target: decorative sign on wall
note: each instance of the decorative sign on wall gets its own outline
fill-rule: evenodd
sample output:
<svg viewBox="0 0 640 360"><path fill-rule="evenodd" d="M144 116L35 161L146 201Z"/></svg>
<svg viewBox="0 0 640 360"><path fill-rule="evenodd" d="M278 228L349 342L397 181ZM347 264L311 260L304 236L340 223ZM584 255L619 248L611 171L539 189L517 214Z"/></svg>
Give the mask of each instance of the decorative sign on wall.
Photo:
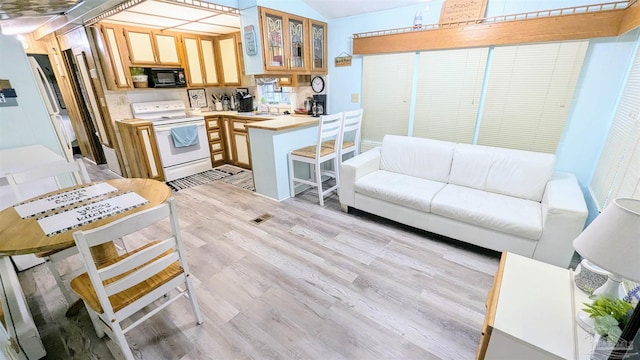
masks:
<svg viewBox="0 0 640 360"><path fill-rule="evenodd" d="M250 56L256 55L257 51L257 46L255 30L253 25L249 25L244 27L244 41L243 39L245 53Z"/></svg>
<svg viewBox="0 0 640 360"><path fill-rule="evenodd" d="M483 18L485 15L487 0L445 0L442 6L440 18L440 24L445 24L454 23Z"/></svg>
<svg viewBox="0 0 640 360"><path fill-rule="evenodd" d="M350 66L352 65L352 56L345 52L342 52L339 56L334 58L334 63L335 67L339 67Z"/></svg>
<svg viewBox="0 0 640 360"><path fill-rule="evenodd" d="M200 89L187 89L190 106L192 108L199 108L208 107L207 102L205 90L204 88Z"/></svg>

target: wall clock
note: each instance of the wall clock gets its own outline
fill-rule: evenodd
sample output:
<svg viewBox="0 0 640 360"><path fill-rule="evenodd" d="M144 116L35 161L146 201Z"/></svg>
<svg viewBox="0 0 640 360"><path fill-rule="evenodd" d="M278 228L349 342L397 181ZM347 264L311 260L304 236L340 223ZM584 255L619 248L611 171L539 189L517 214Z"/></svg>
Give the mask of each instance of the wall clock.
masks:
<svg viewBox="0 0 640 360"><path fill-rule="evenodd" d="M325 84L323 78L319 76L316 76L312 78L311 83L312 90L316 93L319 93L323 91L324 89Z"/></svg>

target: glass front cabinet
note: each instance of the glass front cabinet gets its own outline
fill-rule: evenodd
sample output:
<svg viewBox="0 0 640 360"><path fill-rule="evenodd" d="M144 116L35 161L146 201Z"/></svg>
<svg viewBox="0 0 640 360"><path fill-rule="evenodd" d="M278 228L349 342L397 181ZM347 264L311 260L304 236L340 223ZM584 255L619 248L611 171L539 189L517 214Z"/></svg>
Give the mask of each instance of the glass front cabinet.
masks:
<svg viewBox="0 0 640 360"><path fill-rule="evenodd" d="M327 23L309 19L310 29L310 36L311 52L310 71L313 73L327 73Z"/></svg>
<svg viewBox="0 0 640 360"><path fill-rule="evenodd" d="M308 68L307 63L309 48L306 43L308 38L308 21L304 18L270 9L261 8L261 14L263 39L265 62L265 70L286 71L306 71Z"/></svg>

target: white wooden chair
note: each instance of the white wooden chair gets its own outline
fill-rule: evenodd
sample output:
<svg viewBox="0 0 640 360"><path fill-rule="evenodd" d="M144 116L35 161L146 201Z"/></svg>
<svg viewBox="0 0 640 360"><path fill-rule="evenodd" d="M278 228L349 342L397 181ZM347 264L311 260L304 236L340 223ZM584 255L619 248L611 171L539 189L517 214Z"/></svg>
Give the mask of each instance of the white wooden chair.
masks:
<svg viewBox="0 0 640 360"><path fill-rule="evenodd" d="M345 111L344 114L343 124L341 132L342 146L339 150L339 157L341 161L344 161L344 155L352 153L354 157L360 153L361 131L363 113L363 109L357 109L359 110ZM331 147L335 146L335 142L330 140L323 142L323 146L327 147Z"/></svg>
<svg viewBox="0 0 640 360"><path fill-rule="evenodd" d="M318 192L320 206L324 206L324 196L333 191L337 190L339 181L339 176L338 171L340 162L338 148L322 146L323 142L330 141L341 143L341 132L344 113L341 112L336 114L326 115L321 116L318 131L318 136L316 144L308 146L291 151L288 155L289 169L290 191L291 197L295 197L295 184L300 183L316 187ZM295 162L299 162L309 164L310 168L310 173L308 178L300 178L296 177L294 169ZM336 183L325 190L323 188L323 176L334 178ZM325 168L324 164L330 161L333 165L329 168Z"/></svg>
<svg viewBox="0 0 640 360"><path fill-rule="evenodd" d="M174 198L171 198L159 206L136 213L95 229L74 233L74 240L88 271L72 280L71 287L84 302L98 336L103 337L105 333L120 347L126 359L134 359L125 337L127 332L181 297L186 296L190 301L197 323L202 325L203 321L192 283L181 236ZM152 242L97 267L91 254L91 248L154 225L168 218L171 225L171 236L164 240ZM157 300L155 307L126 327L122 327L121 322Z"/></svg>
<svg viewBox="0 0 640 360"><path fill-rule="evenodd" d="M33 184L41 180L52 178L58 190L64 187L65 176L67 181L71 179L76 185L92 182L81 158L71 162L62 161L40 166L18 173L10 173L5 176L19 202L29 197L34 196L32 183ZM48 267L67 302L70 305L74 302L70 293L65 285L61 275L56 266L60 261L78 253L74 245L64 249L45 252L36 254L37 257L44 258ZM80 272L81 268L77 268L69 275L74 276ZM31 187L28 192L24 191L26 187ZM25 193L30 194L25 197Z"/></svg>

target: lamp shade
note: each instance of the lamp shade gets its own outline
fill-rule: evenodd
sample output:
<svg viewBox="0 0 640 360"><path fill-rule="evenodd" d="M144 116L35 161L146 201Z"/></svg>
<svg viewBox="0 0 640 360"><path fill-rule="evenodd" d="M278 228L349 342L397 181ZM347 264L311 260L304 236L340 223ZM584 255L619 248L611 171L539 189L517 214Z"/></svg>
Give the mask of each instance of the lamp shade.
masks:
<svg viewBox="0 0 640 360"><path fill-rule="evenodd" d="M602 212L573 242L574 249L583 257L602 268L621 277L634 281L640 281L640 199L618 198L608 205Z"/></svg>

